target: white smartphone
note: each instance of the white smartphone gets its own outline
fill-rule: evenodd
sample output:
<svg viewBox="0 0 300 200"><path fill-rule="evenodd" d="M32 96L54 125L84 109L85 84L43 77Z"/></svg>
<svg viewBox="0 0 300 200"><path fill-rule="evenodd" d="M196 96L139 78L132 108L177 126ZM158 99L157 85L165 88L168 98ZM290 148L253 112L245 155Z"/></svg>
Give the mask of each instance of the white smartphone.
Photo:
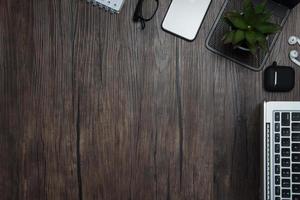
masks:
<svg viewBox="0 0 300 200"><path fill-rule="evenodd" d="M211 2L211 0L173 0L170 5L162 24L162 28L166 31L172 33L185 39L191 41L195 39L199 29L205 16Z"/></svg>

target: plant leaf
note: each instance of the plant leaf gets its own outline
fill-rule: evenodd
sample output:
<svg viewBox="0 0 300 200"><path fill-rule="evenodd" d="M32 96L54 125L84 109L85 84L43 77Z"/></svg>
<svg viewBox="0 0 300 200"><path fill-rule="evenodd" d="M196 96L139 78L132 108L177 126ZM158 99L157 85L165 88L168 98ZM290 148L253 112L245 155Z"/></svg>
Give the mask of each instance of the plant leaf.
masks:
<svg viewBox="0 0 300 200"><path fill-rule="evenodd" d="M250 6L251 6L252 3L251 0L244 0L244 8L246 8Z"/></svg>
<svg viewBox="0 0 300 200"><path fill-rule="evenodd" d="M230 26L234 26L233 25L230 20L226 17L223 17L224 22Z"/></svg>
<svg viewBox="0 0 300 200"><path fill-rule="evenodd" d="M235 31L230 31L232 32L227 32L229 33L225 34L223 38L224 44L227 44L232 43Z"/></svg>
<svg viewBox="0 0 300 200"><path fill-rule="evenodd" d="M267 40L262 40L258 41L259 46L265 51L268 49Z"/></svg>
<svg viewBox="0 0 300 200"><path fill-rule="evenodd" d="M266 10L262 13L258 14L258 19L260 22L264 22L270 20L270 19L272 15L273 14L269 11Z"/></svg>
<svg viewBox="0 0 300 200"><path fill-rule="evenodd" d="M248 43L252 44L250 45L255 45L255 44L257 40L256 36L256 32L252 31L248 31L245 33L245 37Z"/></svg>
<svg viewBox="0 0 300 200"><path fill-rule="evenodd" d="M252 23L256 21L256 15L254 6L251 0L245 0L244 2L244 6L243 13L245 18L247 22L247 23L251 25Z"/></svg>
<svg viewBox="0 0 300 200"><path fill-rule="evenodd" d="M228 11L230 12L226 12L223 18L225 22L226 23L230 26L234 26L230 20L229 17L238 17L240 14L236 11Z"/></svg>
<svg viewBox="0 0 300 200"><path fill-rule="evenodd" d="M256 39L257 41L261 41L266 40L266 35L263 34L259 32L256 32Z"/></svg>
<svg viewBox="0 0 300 200"><path fill-rule="evenodd" d="M229 16L227 17L230 22L232 23L235 28L243 30L247 30L248 26L248 25L244 19L241 15L237 16Z"/></svg>
<svg viewBox="0 0 300 200"><path fill-rule="evenodd" d="M273 23L265 22L266 23L259 24L255 27L257 30L264 34L271 34L275 33L281 29L282 28L278 25Z"/></svg>
<svg viewBox="0 0 300 200"><path fill-rule="evenodd" d="M226 32L222 39L222 41L225 41L228 36L230 33L231 32L227 32L227 34Z"/></svg>
<svg viewBox="0 0 300 200"><path fill-rule="evenodd" d="M237 30L234 34L233 41L231 42L235 45L239 43L240 42L245 39L245 32L241 30Z"/></svg>
<svg viewBox="0 0 300 200"><path fill-rule="evenodd" d="M244 11L248 10L249 11L254 9L254 8L253 4L251 0L245 0L244 3Z"/></svg>
<svg viewBox="0 0 300 200"><path fill-rule="evenodd" d="M266 5L267 1L266 0L256 6L255 9L256 14L261 14L265 12Z"/></svg>
<svg viewBox="0 0 300 200"><path fill-rule="evenodd" d="M264 12L265 7L262 5L260 4L255 7L255 12L258 14L260 14Z"/></svg>
<svg viewBox="0 0 300 200"><path fill-rule="evenodd" d="M247 43L251 53L254 55L256 55L257 49L258 48L254 45Z"/></svg>

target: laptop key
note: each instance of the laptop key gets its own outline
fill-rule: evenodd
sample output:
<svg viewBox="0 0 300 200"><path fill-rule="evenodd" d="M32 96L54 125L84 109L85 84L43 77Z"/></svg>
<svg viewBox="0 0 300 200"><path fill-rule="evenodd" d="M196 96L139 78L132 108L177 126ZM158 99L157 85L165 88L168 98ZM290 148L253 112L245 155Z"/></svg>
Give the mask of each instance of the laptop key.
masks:
<svg viewBox="0 0 300 200"><path fill-rule="evenodd" d="M291 194L290 195L290 190L288 189L282 189L282 198L290 198Z"/></svg>
<svg viewBox="0 0 300 200"><path fill-rule="evenodd" d="M278 154L276 155L275 156L275 163L279 164L280 162L280 155Z"/></svg>
<svg viewBox="0 0 300 200"><path fill-rule="evenodd" d="M292 113L292 121L300 121L300 113ZM276 120L276 112L275 114L275 121L279 121L280 120Z"/></svg>
<svg viewBox="0 0 300 200"><path fill-rule="evenodd" d="M275 135L275 142L280 142L280 135L281 134L277 133Z"/></svg>
<svg viewBox="0 0 300 200"><path fill-rule="evenodd" d="M281 135L284 136L290 136L290 128L282 128L281 131Z"/></svg>
<svg viewBox="0 0 300 200"><path fill-rule="evenodd" d="M292 141L300 141L300 133L293 133L292 136ZM275 135L275 139L276 141L276 137Z"/></svg>
<svg viewBox="0 0 300 200"><path fill-rule="evenodd" d="M300 172L300 164L292 164L292 172ZM300 176L299 175L299 177L300 177Z"/></svg>
<svg viewBox="0 0 300 200"><path fill-rule="evenodd" d="M280 176L275 176L275 183L276 185L280 185Z"/></svg>
<svg viewBox="0 0 300 200"><path fill-rule="evenodd" d="M275 165L275 174L280 174L280 165Z"/></svg>
<svg viewBox="0 0 300 200"><path fill-rule="evenodd" d="M292 131L300 131L300 123L292 123Z"/></svg>
<svg viewBox="0 0 300 200"><path fill-rule="evenodd" d="M300 195L293 195L292 198L292 200L300 200Z"/></svg>
<svg viewBox="0 0 300 200"><path fill-rule="evenodd" d="M300 152L300 143L293 143L292 146L292 151L295 152Z"/></svg>
<svg viewBox="0 0 300 200"><path fill-rule="evenodd" d="M289 157L290 155L290 149L288 148L282 148L281 151L281 156L285 157Z"/></svg>
<svg viewBox="0 0 300 200"><path fill-rule="evenodd" d="M292 177L292 181L296 183L299 183L300 181L300 174L293 174Z"/></svg>
<svg viewBox="0 0 300 200"><path fill-rule="evenodd" d="M275 144L275 153L279 153L280 151L280 145L279 144Z"/></svg>
<svg viewBox="0 0 300 200"><path fill-rule="evenodd" d="M292 192L295 193L300 193L300 184L293 184L292 187Z"/></svg>
<svg viewBox="0 0 300 200"><path fill-rule="evenodd" d="M282 187L290 187L290 179L282 179ZM276 179L275 180L276 182Z"/></svg>
<svg viewBox="0 0 300 200"><path fill-rule="evenodd" d="M283 158L282 161L282 165L281 163L282 167L289 167L290 165L290 159L288 158Z"/></svg>
<svg viewBox="0 0 300 200"><path fill-rule="evenodd" d="M293 153L292 156L292 161L295 162L300 162L300 154L296 153Z"/></svg>
<svg viewBox="0 0 300 200"><path fill-rule="evenodd" d="M277 186L275 188L275 195L280 195L280 188L281 187Z"/></svg>
<svg viewBox="0 0 300 200"><path fill-rule="evenodd" d="M275 121L280 121L280 113L279 112L275 112Z"/></svg>
<svg viewBox="0 0 300 200"><path fill-rule="evenodd" d="M282 138L281 143L281 145L287 147L290 146L290 139L289 138ZM299 150L300 150L300 146L299 146ZM299 145L300 145L300 144Z"/></svg>
<svg viewBox="0 0 300 200"><path fill-rule="evenodd" d="M289 126L290 124L290 113L282 113L281 116L281 125L284 126Z"/></svg>
<svg viewBox="0 0 300 200"><path fill-rule="evenodd" d="M282 169L282 177L290 177L290 169ZM276 171L276 166L275 169Z"/></svg>
<svg viewBox="0 0 300 200"><path fill-rule="evenodd" d="M275 132L280 132L280 123L275 123Z"/></svg>

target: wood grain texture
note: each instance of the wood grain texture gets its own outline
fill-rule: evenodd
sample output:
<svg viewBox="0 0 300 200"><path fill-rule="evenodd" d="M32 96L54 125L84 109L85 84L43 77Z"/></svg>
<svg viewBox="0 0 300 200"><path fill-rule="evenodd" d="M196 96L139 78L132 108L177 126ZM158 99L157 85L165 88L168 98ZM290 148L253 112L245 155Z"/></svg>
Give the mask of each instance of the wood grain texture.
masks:
<svg viewBox="0 0 300 200"><path fill-rule="evenodd" d="M1 70L1 103L0 107L1 113L0 157L1 161L0 168L1 172L0 185L1 199L78 199L76 168L76 139L74 118L72 102L72 36L72 27L71 2L63 1L40 1L36 0L22 1L13 0L11 1L1 1L1 20L1 40L0 44L1 54L0 64Z"/></svg>
<svg viewBox="0 0 300 200"><path fill-rule="evenodd" d="M181 40L161 30L161 23L171 1L162 1L157 14L154 19L146 24L146 29L142 31L139 26L131 21L137 0L127 1L119 15L111 15L87 4L82 0L55 0L51 1L39 0L0 0L0 199L106 199L176 199L231 200L236 199L253 200L259 198L259 105L264 100L300 100L300 80L296 79L295 89L289 93L266 93L262 87L262 72L255 73L210 52L204 46L207 35L222 5L223 1L213 1L196 40L192 43ZM286 41L290 35L300 35L300 24L296 23L300 16L299 5L291 14L275 46L268 63L274 60L283 65L292 65L288 58L288 52L294 47L288 46ZM297 78L300 70L295 67Z"/></svg>
<svg viewBox="0 0 300 200"><path fill-rule="evenodd" d="M179 184L179 167L180 163L179 150L179 138L178 117L176 93L176 57L175 38L161 31L158 21L151 22L145 31L141 31L139 27L133 24L123 23L131 20L131 15L127 15L134 9L136 2L128 2L119 16L111 16L86 5L81 5L78 10L79 16L75 44L76 57L75 66L78 73L80 108L80 130L81 142L80 146L83 188L83 199L150 199L170 197ZM158 16L163 17L163 12L159 12ZM166 8L168 3L162 3ZM89 21L94 23L85 23Z"/></svg>

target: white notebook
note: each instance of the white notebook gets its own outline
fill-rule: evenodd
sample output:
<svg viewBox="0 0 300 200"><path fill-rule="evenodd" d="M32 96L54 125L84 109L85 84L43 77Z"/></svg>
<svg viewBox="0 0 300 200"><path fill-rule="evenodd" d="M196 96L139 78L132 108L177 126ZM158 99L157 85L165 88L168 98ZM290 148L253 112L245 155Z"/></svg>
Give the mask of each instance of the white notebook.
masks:
<svg viewBox="0 0 300 200"><path fill-rule="evenodd" d="M95 6L99 6L101 8L106 9L104 10L109 11L113 13L119 13L123 5L125 0L87 0L88 2L93 4Z"/></svg>

